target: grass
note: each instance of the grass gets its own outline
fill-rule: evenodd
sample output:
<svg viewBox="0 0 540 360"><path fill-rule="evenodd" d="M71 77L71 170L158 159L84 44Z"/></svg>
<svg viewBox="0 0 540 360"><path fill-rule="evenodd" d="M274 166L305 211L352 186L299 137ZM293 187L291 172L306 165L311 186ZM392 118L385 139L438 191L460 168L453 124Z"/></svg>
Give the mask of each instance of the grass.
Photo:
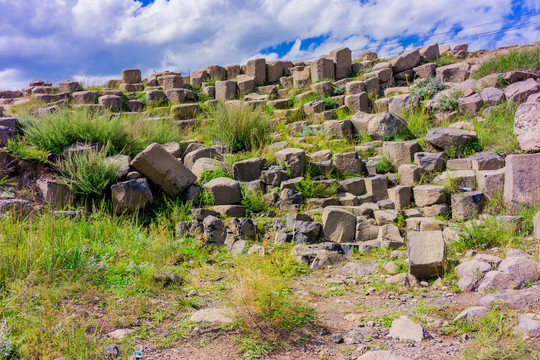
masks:
<svg viewBox="0 0 540 360"><path fill-rule="evenodd" d="M242 185L241 187L242 195L242 199L241 204L246 207L246 217L249 218L251 213L263 213L268 211L268 207L265 202L263 197L263 193L259 191L254 190Z"/></svg>
<svg viewBox="0 0 540 360"><path fill-rule="evenodd" d="M263 147L270 142L269 136L270 130L270 125L268 120L265 115L264 111L259 108L254 109L245 105L226 107L220 103L209 115L210 120L207 126L203 130L207 137L211 139L216 139L230 146L233 151L245 150L250 151Z"/></svg>
<svg viewBox="0 0 540 360"><path fill-rule="evenodd" d="M462 59L459 59L454 56L452 52L448 52L446 53L441 55L436 59L430 62L434 63L439 67L448 65L463 61Z"/></svg>
<svg viewBox="0 0 540 360"><path fill-rule="evenodd" d="M427 133L434 125L432 117L427 110L423 107L419 108L411 109L407 109L402 113L402 117L407 123L407 127L413 135L417 138L424 137Z"/></svg>
<svg viewBox="0 0 540 360"><path fill-rule="evenodd" d="M28 116L21 117L21 125L23 132L29 143L44 151L55 153L61 153L65 147L78 141L96 143L101 142L110 144L110 154L118 154L135 155L154 142L163 144L172 141L180 141L182 137L181 129L170 120L148 120L142 116L131 116L125 115L112 117L102 112L97 113L83 108L73 110L61 109L38 119Z"/></svg>
<svg viewBox="0 0 540 360"><path fill-rule="evenodd" d="M332 197L337 195L337 191L339 187L339 184L329 185L325 183L314 183L311 179L307 178L299 182L296 186L297 190L301 193L304 199L311 198L325 198Z"/></svg>
<svg viewBox="0 0 540 360"><path fill-rule="evenodd" d="M109 151L109 146L105 145L101 150L90 150L86 151L69 153L65 158L56 164L59 171L67 185L71 188L73 192L79 196L93 198L103 197L110 186L116 182L118 167L117 163L105 161L106 156Z"/></svg>
<svg viewBox="0 0 540 360"><path fill-rule="evenodd" d="M393 169L393 168L390 162L387 158L383 156L381 160L375 165L376 172L379 174L383 174L391 172Z"/></svg>
<svg viewBox="0 0 540 360"><path fill-rule="evenodd" d="M501 151L507 154L515 152L519 149L517 138L514 133L513 127L514 123L514 116L518 105L511 102L505 102L488 112L485 117L485 121L481 122L476 121L474 125L479 138L480 146L487 150L494 150Z"/></svg>
<svg viewBox="0 0 540 360"><path fill-rule="evenodd" d="M478 69L472 74L473 78L478 79L493 73L504 73L515 70L526 70L534 72L538 72L540 69L540 46L535 46L537 47L516 50L512 50L509 54L499 55L488 61L482 63Z"/></svg>

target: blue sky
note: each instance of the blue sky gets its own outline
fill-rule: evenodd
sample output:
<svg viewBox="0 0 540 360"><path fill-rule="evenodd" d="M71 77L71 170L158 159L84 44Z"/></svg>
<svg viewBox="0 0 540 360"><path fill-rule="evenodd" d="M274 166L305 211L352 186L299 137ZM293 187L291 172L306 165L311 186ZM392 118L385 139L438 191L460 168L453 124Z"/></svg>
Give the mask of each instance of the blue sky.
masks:
<svg viewBox="0 0 540 360"><path fill-rule="evenodd" d="M185 73L214 64L225 65L245 63L249 58L264 57L270 60L283 58L289 60L313 59L340 47L350 47L355 57L362 50L377 51L381 56L390 57L410 48L436 42L453 46L463 42L468 43L471 50L496 47L513 43L525 44L540 40L540 2L536 0L471 0L458 2L454 0L178 0L22 0L0 0L0 89L14 89L26 87L31 80L38 79L54 81L73 79L90 84L102 83L106 79L119 78L123 68L140 68L145 76L155 71L168 70Z"/></svg>

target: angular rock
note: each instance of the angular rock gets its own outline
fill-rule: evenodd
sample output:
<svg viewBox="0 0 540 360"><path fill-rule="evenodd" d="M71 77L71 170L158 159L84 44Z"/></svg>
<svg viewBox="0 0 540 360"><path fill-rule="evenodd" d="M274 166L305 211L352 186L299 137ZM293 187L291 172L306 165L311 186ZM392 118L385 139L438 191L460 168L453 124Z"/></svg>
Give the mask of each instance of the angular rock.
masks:
<svg viewBox="0 0 540 360"><path fill-rule="evenodd" d="M73 204L74 199L74 195L70 188L65 184L61 182L53 180L45 179L39 179L36 184L43 199L46 202L54 209L62 209Z"/></svg>
<svg viewBox="0 0 540 360"><path fill-rule="evenodd" d="M388 198L388 177L383 175L378 175L374 176L370 176L365 179L366 194L372 195L374 201L379 201Z"/></svg>
<svg viewBox="0 0 540 360"><path fill-rule="evenodd" d="M334 81L335 77L335 69L334 62L330 59L322 57L313 62L311 65L311 78L313 82L315 82L329 79Z"/></svg>
<svg viewBox="0 0 540 360"><path fill-rule="evenodd" d="M429 206L446 202L446 195L444 186L428 185L420 185L414 187L413 191L415 202L418 207L422 207Z"/></svg>
<svg viewBox="0 0 540 360"><path fill-rule="evenodd" d="M196 176L172 155L157 143L153 143L135 157L131 163L132 167L147 177L149 180L158 185L170 196L175 196L179 194L196 181Z"/></svg>
<svg viewBox="0 0 540 360"><path fill-rule="evenodd" d="M405 70L411 69L417 65L421 57L420 53L418 49L415 49L404 53L390 60L391 66L392 64L392 69L394 73L398 73Z"/></svg>
<svg viewBox="0 0 540 360"><path fill-rule="evenodd" d="M485 197L483 193L479 191L473 191L469 192L455 194L452 194L451 198L452 216L453 220L465 220L475 216L481 213L485 204Z"/></svg>
<svg viewBox="0 0 540 360"><path fill-rule="evenodd" d="M305 170L306 162L306 155L304 150L295 148L288 148L279 151L275 153L275 158L278 163L284 163L288 171L290 171L293 178L302 176Z"/></svg>
<svg viewBox="0 0 540 360"><path fill-rule="evenodd" d="M504 201L514 207L518 207L525 204L532 205L540 200L540 185L537 174L540 174L540 153L535 154L517 155L510 155L506 157L506 163L504 181Z"/></svg>
<svg viewBox="0 0 540 360"><path fill-rule="evenodd" d="M381 139L390 138L396 135L405 130L406 130L407 126L406 122L400 117L396 115L392 114L388 112L383 112L375 115L370 119L367 127L367 131L372 138L377 140Z"/></svg>
<svg viewBox="0 0 540 360"><path fill-rule="evenodd" d="M418 141L410 141L408 142L384 142L382 151L384 156L386 157L395 168L399 168L400 166L405 164L409 164L413 161L415 153L417 153L419 149Z"/></svg>
<svg viewBox="0 0 540 360"><path fill-rule="evenodd" d="M459 146L464 145L472 141L477 139L477 134L472 131L463 130L451 127L441 128L433 129L428 131L425 137L426 141L438 148L445 149L451 146Z"/></svg>
<svg viewBox="0 0 540 360"><path fill-rule="evenodd" d="M214 201L215 205L231 205L236 204L241 202L242 198L240 186L239 182L235 180L228 178L224 177L220 177L212 180L205 184L202 188L210 193Z"/></svg>
<svg viewBox="0 0 540 360"><path fill-rule="evenodd" d="M154 200L146 178L141 178L122 182L121 182L111 186L111 190L114 210L118 213L122 213L126 211L133 212L144 208Z"/></svg>
<svg viewBox="0 0 540 360"><path fill-rule="evenodd" d="M323 232L326 238L327 238L331 241L339 243L350 242L355 238L356 222L356 217L351 213L345 210L337 208L328 207L324 209L322 216L323 226Z"/></svg>
<svg viewBox="0 0 540 360"><path fill-rule="evenodd" d="M462 82L466 80L469 74L469 64L463 62L459 62L461 63L457 63L436 68L436 74L440 81L445 82L452 82L457 83Z"/></svg>
<svg viewBox="0 0 540 360"><path fill-rule="evenodd" d="M357 174L362 172L363 168L363 164L361 159L356 152L350 152L348 153L338 154L334 154L333 159L333 165L337 173L342 174Z"/></svg>
<svg viewBox="0 0 540 360"><path fill-rule="evenodd" d="M520 103L525 102L530 95L540 92L540 84L534 79L531 78L526 80L514 83L508 86L504 91L505 96L508 101L512 101L516 103Z"/></svg>
<svg viewBox="0 0 540 360"><path fill-rule="evenodd" d="M429 339L433 337L423 326L414 322L404 315L399 318L392 321L392 324L390 328L389 335L390 337L401 340L411 340L416 342L420 342L425 339Z"/></svg>
<svg viewBox="0 0 540 360"><path fill-rule="evenodd" d="M439 276L443 273L446 266L446 252L445 245L441 231L428 231L418 232L410 231L407 235L408 243L409 265L409 273L421 279L425 279L433 277Z"/></svg>

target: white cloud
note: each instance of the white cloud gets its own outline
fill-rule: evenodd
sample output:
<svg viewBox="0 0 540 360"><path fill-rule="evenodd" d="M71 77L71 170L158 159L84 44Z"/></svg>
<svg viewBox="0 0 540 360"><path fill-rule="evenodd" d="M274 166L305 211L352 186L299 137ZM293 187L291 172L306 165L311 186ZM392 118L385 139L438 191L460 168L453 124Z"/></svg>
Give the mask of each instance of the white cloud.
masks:
<svg viewBox="0 0 540 360"><path fill-rule="evenodd" d="M21 77L21 73L18 69L9 68L4 70L0 70L0 83L1 89L18 90L22 89L28 86L29 82Z"/></svg>
<svg viewBox="0 0 540 360"><path fill-rule="evenodd" d="M262 49L286 42L295 43L284 58L293 60L316 57L341 46L356 49L374 48L382 55L390 55L405 50L401 44L385 45L408 36L422 37L460 27L465 29L456 35L445 35L426 40L425 43L442 42L502 28L504 16L511 16L513 0L472 0L460 2L453 0L386 0L372 1L342 0L158 0L144 7L136 0L28 0L22 1L0 0L0 10L9 16L0 22L0 63L7 68L19 70L19 75L27 80L47 77L55 82L78 74L87 74L91 78L105 74L120 74L122 68L139 67L147 76L154 70L171 70L187 72L213 64L227 65L246 62L249 58L258 57ZM468 41L471 50L503 45L509 42L526 43L538 40L537 26L530 26L499 36ZM303 39L326 36L323 44L314 44L304 50ZM538 1L526 0L523 4L529 11L540 9ZM471 25L500 21L493 24L468 29ZM266 54L267 59L276 59L278 54ZM0 81L0 88L7 87L6 83Z"/></svg>

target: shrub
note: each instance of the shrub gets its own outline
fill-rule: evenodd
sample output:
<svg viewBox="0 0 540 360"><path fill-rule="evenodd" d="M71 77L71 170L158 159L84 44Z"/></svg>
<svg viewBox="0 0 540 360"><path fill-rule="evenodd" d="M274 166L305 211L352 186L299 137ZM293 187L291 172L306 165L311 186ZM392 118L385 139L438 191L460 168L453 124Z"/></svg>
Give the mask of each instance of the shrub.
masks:
<svg viewBox="0 0 540 360"><path fill-rule="evenodd" d="M330 109L335 109L339 107L339 105L337 101L335 99L331 98L327 98L323 99L325 103L325 107L327 110Z"/></svg>
<svg viewBox="0 0 540 360"><path fill-rule="evenodd" d="M315 183L310 179L306 178L298 183L296 186L297 190L302 194L303 198L325 198L335 196L339 187L338 183L330 185L325 183Z"/></svg>
<svg viewBox="0 0 540 360"><path fill-rule="evenodd" d="M434 77L430 77L422 80L411 88L411 92L415 95L422 99L426 99L430 98L438 92L445 89L444 85L438 78Z"/></svg>
<svg viewBox="0 0 540 360"><path fill-rule="evenodd" d="M269 135L270 129L269 122L264 113L260 108L254 109L245 105L239 105L226 108L223 104L219 104L209 115L210 120L208 125L204 130L207 136L213 139L217 139L224 143L229 145L233 151L248 150L248 151L255 150L265 145L269 142Z"/></svg>
<svg viewBox="0 0 540 360"><path fill-rule="evenodd" d="M392 171L392 166L387 158L383 156L381 160L377 163L376 162L375 168L377 173L382 174L387 173Z"/></svg>
<svg viewBox="0 0 540 360"><path fill-rule="evenodd" d="M242 195L242 199L241 204L246 207L246 217L249 217L249 213L265 213L268 209L263 197L263 194L259 191L254 190L246 186L242 185L241 189Z"/></svg>
<svg viewBox="0 0 540 360"><path fill-rule="evenodd" d="M456 92L451 92L448 94L442 95L438 100L438 102L440 110L445 111L454 111L458 109L458 104L459 94Z"/></svg>
<svg viewBox="0 0 540 360"><path fill-rule="evenodd" d="M74 193L84 197L103 197L106 190L116 181L118 168L118 164L112 162L104 161L109 151L109 145L105 145L101 150L92 150L70 153L62 160L57 164L57 168L65 180L66 184L71 188Z"/></svg>
<svg viewBox="0 0 540 360"><path fill-rule="evenodd" d="M515 70L527 70L537 72L540 70L540 46L535 46L537 47L529 49L513 50L508 54L502 55L498 55L494 58L481 64L479 68L474 72L472 76L477 79L481 78L492 73L503 73Z"/></svg>
<svg viewBox="0 0 540 360"><path fill-rule="evenodd" d="M85 108L73 109L60 109L41 118L37 119L26 116L21 118L22 129L29 142L42 150L60 154L65 147L78 141L95 143L99 142L108 143L110 154L119 154L134 155L141 151L153 142L162 143L181 140L182 135L179 127L170 120L166 119L151 121L141 116L126 115L112 116L103 112L94 112Z"/></svg>
<svg viewBox="0 0 540 360"><path fill-rule="evenodd" d="M346 89L346 85L343 85L339 86L333 87L332 94L333 96L337 96L342 95L345 93Z"/></svg>

